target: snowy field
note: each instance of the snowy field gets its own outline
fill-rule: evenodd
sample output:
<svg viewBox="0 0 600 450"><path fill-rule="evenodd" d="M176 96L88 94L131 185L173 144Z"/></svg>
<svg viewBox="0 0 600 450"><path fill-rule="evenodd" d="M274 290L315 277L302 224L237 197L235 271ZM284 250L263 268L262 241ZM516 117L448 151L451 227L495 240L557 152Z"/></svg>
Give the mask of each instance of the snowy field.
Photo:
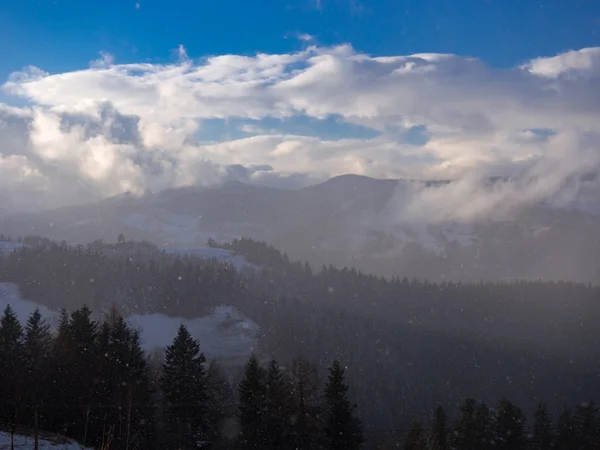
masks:
<svg viewBox="0 0 600 450"><path fill-rule="evenodd" d="M57 440L53 441L42 439L39 440L39 450L91 450L91 448L83 447L75 442L66 438L57 438ZM15 450L30 450L34 449L34 438L32 437L16 434L14 438L14 446ZM6 449L10 449L11 438L10 433L0 432L0 450Z"/></svg>
<svg viewBox="0 0 600 450"><path fill-rule="evenodd" d="M11 253L15 250L20 248L23 247L23 244L18 242L14 242L0 241L0 255L6 255Z"/></svg>
<svg viewBox="0 0 600 450"><path fill-rule="evenodd" d="M171 344L180 325L185 324L192 336L200 342L201 350L209 358L216 358L230 364L244 363L252 353L258 351L258 338L260 330L259 326L251 320L240 313L235 307L224 305L214 309L213 313L207 316L190 319L174 317L169 317L163 314L135 315L127 316L127 321L131 326L140 330L142 344L144 349L148 353L162 349ZM9 303L23 326L36 306L54 328L58 325L59 313L50 309L43 305L22 298L18 286L11 283L0 283L0 309L3 310Z"/></svg>
<svg viewBox="0 0 600 450"><path fill-rule="evenodd" d="M240 270L247 268L256 268L258 267L246 261L243 255L238 255L233 251L225 249L209 247L166 247L165 252L173 254L186 254L198 257L204 259L213 259L225 263L229 263L237 269Z"/></svg>

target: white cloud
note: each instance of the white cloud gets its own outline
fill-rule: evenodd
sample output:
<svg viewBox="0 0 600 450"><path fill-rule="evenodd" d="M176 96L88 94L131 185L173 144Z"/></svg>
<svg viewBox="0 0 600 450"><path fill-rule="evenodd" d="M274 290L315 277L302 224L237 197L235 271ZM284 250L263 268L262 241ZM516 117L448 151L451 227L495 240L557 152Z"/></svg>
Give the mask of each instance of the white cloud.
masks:
<svg viewBox="0 0 600 450"><path fill-rule="evenodd" d="M314 40L314 36L311 35L307 33L301 33L297 35L298 39L302 41L307 42Z"/></svg>
<svg viewBox="0 0 600 450"><path fill-rule="evenodd" d="M224 55L193 61L183 46L177 49L178 62L170 64L115 64L112 56L105 53L87 69L51 75L33 66L12 75L2 87L6 93L28 100L32 106L19 108L0 105L1 170L14 172L0 179L0 188L20 192L17 185L39 186L50 204L98 198L127 190L138 192L192 184L210 184L242 173L225 169L232 165L273 167L271 171L247 169L244 180L256 181L305 183L348 172L380 177L460 178L464 181L442 195L456 199L445 204L455 218L469 218L504 204L552 199L567 179L598 166L596 141L590 138L600 122L600 48L584 49L546 58L539 58L512 69L493 69L480 60L452 55L426 54L374 58L345 45L334 47L313 46L291 54ZM265 118L292 118L298 114L316 118L338 117L343 121L380 130L380 136L372 139L341 138L336 140L285 134L259 123ZM510 193L494 193L460 208L460 202L473 195L483 174L512 174L517 172L539 181L505 189L518 189ZM227 120L237 118L259 121L240 128L251 136L202 146L194 136L214 118ZM426 126L428 141L423 147L400 141L390 129L407 129L417 125ZM441 190L401 213L413 217L441 201ZM76 181L79 188L62 195L60 190ZM11 170L16 163L22 170Z"/></svg>

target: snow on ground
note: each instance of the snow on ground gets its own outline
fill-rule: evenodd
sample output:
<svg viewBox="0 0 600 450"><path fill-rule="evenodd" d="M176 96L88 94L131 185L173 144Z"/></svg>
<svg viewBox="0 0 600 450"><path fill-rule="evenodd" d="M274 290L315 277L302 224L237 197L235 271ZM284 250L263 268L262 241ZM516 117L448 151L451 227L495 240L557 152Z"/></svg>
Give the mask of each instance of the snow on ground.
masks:
<svg viewBox="0 0 600 450"><path fill-rule="evenodd" d="M6 255L11 253L15 250L20 248L24 246L22 243L16 242L0 241L0 255Z"/></svg>
<svg viewBox="0 0 600 450"><path fill-rule="evenodd" d="M219 306L208 316L191 319L168 317L162 314L140 315L135 314L128 317L128 324L140 329L142 345L147 352L151 352L157 349L161 349L171 344L181 323L185 325L192 336L199 340L201 350L209 358L216 358L221 360L238 361L246 361L252 353L258 350L258 337L260 329L258 325L244 316L231 306Z"/></svg>
<svg viewBox="0 0 600 450"><path fill-rule="evenodd" d="M70 440L66 438L57 436L56 439L51 440L41 439L39 441L39 450L84 450L89 448L83 447L74 441ZM14 437L14 448L17 450L30 450L34 449L34 437L16 434ZM0 449L10 449L11 438L10 433L4 432L0 432Z"/></svg>
<svg viewBox="0 0 600 450"><path fill-rule="evenodd" d="M171 344L180 325L185 324L192 336L200 342L201 350L209 358L215 358L231 364L244 363L253 352L258 352L258 339L260 328L257 324L243 315L234 306L218 306L210 315L191 319L169 317L163 314L140 315L136 314L127 317L127 322L132 326L140 330L142 346L148 354L158 349L162 349ZM43 317L55 328L58 323L59 313L50 309L43 305L22 298L18 286L11 283L0 283L0 307L2 311L9 304L17 316L20 322L24 325L31 313L38 307Z"/></svg>
<svg viewBox="0 0 600 450"><path fill-rule="evenodd" d="M51 325L55 325L58 321L59 313L51 310L45 306L22 298L20 292L19 288L16 284L10 283L0 283L0 313L5 309L7 305L10 305L23 326L36 307L40 309L40 312L44 318L46 318Z"/></svg>
<svg viewBox="0 0 600 450"><path fill-rule="evenodd" d="M239 270L250 267L255 268L257 267L246 260L243 255L237 254L233 251L225 249L208 247L168 247L164 249L167 253L182 254L187 254L205 259L215 259L221 262L229 263Z"/></svg>

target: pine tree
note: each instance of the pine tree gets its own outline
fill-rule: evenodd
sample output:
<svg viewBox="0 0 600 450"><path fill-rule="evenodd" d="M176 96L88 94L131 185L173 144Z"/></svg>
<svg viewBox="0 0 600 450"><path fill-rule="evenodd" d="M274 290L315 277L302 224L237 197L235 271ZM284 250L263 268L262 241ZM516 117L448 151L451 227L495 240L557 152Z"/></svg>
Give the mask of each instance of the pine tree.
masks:
<svg viewBox="0 0 600 450"><path fill-rule="evenodd" d="M552 423L546 404L542 402L537 407L534 416L532 443L532 448L540 450L545 450L550 448L553 444Z"/></svg>
<svg viewBox="0 0 600 450"><path fill-rule="evenodd" d="M18 419L19 409L22 405L24 391L24 363L23 332L22 327L9 304L7 305L0 323L0 381L0 411L8 424L11 424L13 435Z"/></svg>
<svg viewBox="0 0 600 450"><path fill-rule="evenodd" d="M322 428L321 420L322 410L318 397L319 382L317 366L305 358L299 357L292 361L290 375L292 384L293 396L292 402L294 406L293 416L295 417L295 422L293 425L292 435L293 448L304 450L315 448L321 440L319 433Z"/></svg>
<svg viewBox="0 0 600 450"><path fill-rule="evenodd" d="M453 447L459 450L478 450L481 444L479 441L478 430L477 412L478 406L476 400L472 399L466 399L460 408L461 415L454 428L453 441Z"/></svg>
<svg viewBox="0 0 600 450"><path fill-rule="evenodd" d="M215 444L210 448L222 448L227 445L228 441L232 440L233 436L229 434L223 436L222 430L226 420L235 414L236 408L233 391L218 363L213 360L209 366L207 377L207 423L206 440Z"/></svg>
<svg viewBox="0 0 600 450"><path fill-rule="evenodd" d="M267 438L267 448L274 449L282 449L285 445L289 445L292 437L292 420L291 418L293 410L292 391L291 382L280 367L277 361L273 360L269 365L266 376L266 390L267 394L266 403L267 408L265 425Z"/></svg>
<svg viewBox="0 0 600 450"><path fill-rule="evenodd" d="M598 442L599 433L598 410L593 401L591 401L576 406L573 416L573 420L576 438L576 448L583 449L592 449L594 444Z"/></svg>
<svg viewBox="0 0 600 450"><path fill-rule="evenodd" d="M478 447L487 447L493 444L495 439L492 421L492 414L489 407L485 403L481 403L476 407L475 418L475 426L474 433Z"/></svg>
<svg viewBox="0 0 600 450"><path fill-rule="evenodd" d="M426 434L420 421L416 420L412 424L410 429L407 435L404 445L404 450L427 450L427 445Z"/></svg>
<svg viewBox="0 0 600 450"><path fill-rule="evenodd" d="M179 449L195 448L206 430L207 398L207 378L204 366L206 360L203 353L200 353L199 342L192 338L186 327L182 323L172 345L166 348L166 353L162 376L160 382L167 406L166 417L167 425L176 438Z"/></svg>
<svg viewBox="0 0 600 450"><path fill-rule="evenodd" d="M241 448L245 450L254 450L263 449L266 444L266 435L265 426L267 407L267 396L264 370L260 366L258 359L253 355L246 364L245 368L244 377L240 383L238 388L239 392L239 402L241 434L240 439Z"/></svg>
<svg viewBox="0 0 600 450"><path fill-rule="evenodd" d="M113 306L107 320L102 324L98 335L100 382L98 392L98 402L102 407L94 419L96 427L94 431L97 438L101 438L109 429L112 440L112 446L116 448L128 448L132 446L139 446L145 437L153 421L148 406L151 394L149 378L146 360L139 341L139 333L131 329Z"/></svg>
<svg viewBox="0 0 600 450"><path fill-rule="evenodd" d="M431 444L432 450L449 450L449 432L447 422L447 417L445 412L442 406L438 406L435 411L434 418L431 431Z"/></svg>
<svg viewBox="0 0 600 450"><path fill-rule="evenodd" d="M571 450L575 448L576 439L575 426L572 413L566 406L562 411L558 419L557 427L556 446L557 450Z"/></svg>
<svg viewBox="0 0 600 450"><path fill-rule="evenodd" d="M328 450L348 450L359 449L364 441L361 423L354 415L354 407L347 398L348 388L344 381L345 374L338 360L333 362L325 389L326 408L325 441L325 445Z"/></svg>
<svg viewBox="0 0 600 450"><path fill-rule="evenodd" d="M525 449L527 444L525 434L525 417L521 409L506 399L501 399L496 408L495 413L493 418L494 424L493 428L494 432L494 436L495 448L506 450L518 450Z"/></svg>
<svg viewBox="0 0 600 450"><path fill-rule="evenodd" d="M45 426L43 406L50 403L49 392L50 387L49 383L48 374L50 367L50 360L52 348L52 336L50 330L50 325L42 317L37 307L30 316L26 324L25 331L24 345L25 355L25 371L24 375L27 388L26 395L26 403L30 408L30 416L40 415L40 408L42 408L42 413L39 421L42 427Z"/></svg>
<svg viewBox="0 0 600 450"><path fill-rule="evenodd" d="M70 348L72 352L70 359L72 366L65 368L70 375L69 380L72 384L71 391L72 397L66 400L74 406L72 408L77 415L73 423L73 435L85 444L88 442L90 419L94 412L92 408L97 401L99 385L99 373L97 337L97 323L91 319L92 312L85 306L71 313L71 319L68 326L68 332L70 336Z"/></svg>

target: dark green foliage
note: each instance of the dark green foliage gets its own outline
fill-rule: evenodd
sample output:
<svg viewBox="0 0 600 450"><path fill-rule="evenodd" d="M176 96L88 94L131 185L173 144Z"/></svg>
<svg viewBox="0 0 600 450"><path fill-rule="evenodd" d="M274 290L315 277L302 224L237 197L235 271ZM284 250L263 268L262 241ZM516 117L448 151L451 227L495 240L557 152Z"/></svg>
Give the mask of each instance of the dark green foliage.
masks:
<svg viewBox="0 0 600 450"><path fill-rule="evenodd" d="M493 436L495 447L502 450L520 450L525 449L527 442L525 432L525 417L521 409L508 400L503 398L498 403L494 412L493 421Z"/></svg>
<svg viewBox="0 0 600 450"><path fill-rule="evenodd" d="M480 437L478 431L481 427L478 424L477 410L479 405L477 403L474 399L466 399L460 408L460 416L454 428L453 441L453 446L458 450L476 450L481 446Z"/></svg>
<svg viewBox="0 0 600 450"><path fill-rule="evenodd" d="M447 416L442 406L438 406L435 411L433 423L431 429L431 444L432 450L449 450L449 433Z"/></svg>
<svg viewBox="0 0 600 450"><path fill-rule="evenodd" d="M267 403L267 390L265 376L265 371L261 368L258 360L256 356L252 356L246 365L243 378L238 387L239 394L240 444L242 449L247 450L256 450L265 448L267 441L266 431Z"/></svg>
<svg viewBox="0 0 600 450"><path fill-rule="evenodd" d="M354 412L355 407L350 402L348 398L348 387L345 383L344 369L340 365L339 361L335 360L329 371L329 376L325 388L326 413L325 414L325 427L324 431L325 447L329 450L352 450L360 448L364 440L360 421L355 417Z"/></svg>
<svg viewBox="0 0 600 450"><path fill-rule="evenodd" d="M293 431L292 414L294 413L293 394L293 388L292 383L280 367L276 360L272 360L269 365L266 374L266 402L265 425L267 441L266 447L273 450L288 448L291 444L293 437Z"/></svg>
<svg viewBox="0 0 600 450"><path fill-rule="evenodd" d="M427 443L426 434L420 421L416 420L412 424L410 429L407 435L404 445L404 450L427 450Z"/></svg>
<svg viewBox="0 0 600 450"><path fill-rule="evenodd" d="M590 401L576 406L573 415L573 422L575 429L576 437L577 435L575 446L578 449L593 449L596 444L600 443L600 426L598 413L598 409L592 400Z"/></svg>
<svg viewBox="0 0 600 450"><path fill-rule="evenodd" d="M161 387L166 403L166 420L168 429L174 436L172 443L177 449L194 449L199 441L204 441L207 430L207 377L204 366L206 360L203 353L200 353L199 343L190 334L185 326L181 324L172 345L166 348L165 359L161 381Z"/></svg>
<svg viewBox="0 0 600 450"><path fill-rule="evenodd" d="M564 407L558 419L557 427L556 448L560 450L570 450L575 448L576 440L577 440L575 422L570 408Z"/></svg>
<svg viewBox="0 0 600 450"><path fill-rule="evenodd" d="M3 315L0 321L0 419L3 419L12 426L15 426L18 420L18 415L24 399L24 392L25 386L23 382L25 373L25 356L23 342L23 329L9 304L4 310Z"/></svg>
<svg viewBox="0 0 600 450"><path fill-rule="evenodd" d="M531 447L538 450L545 450L550 448L553 444L553 428L552 421L549 414L548 409L545 403L540 403L536 409L534 416L534 420L532 438L532 443Z"/></svg>
<svg viewBox="0 0 600 450"><path fill-rule="evenodd" d="M45 319L43 319L38 308L36 308L31 315L28 320L25 327L24 348L24 355L25 369L24 373L25 395L25 404L30 417L37 412L39 416L39 423L42 428L46 425L45 419L45 415L40 414L40 407L50 404L51 400L50 396L51 382L48 376L51 367L52 345L53 341L50 326Z"/></svg>

